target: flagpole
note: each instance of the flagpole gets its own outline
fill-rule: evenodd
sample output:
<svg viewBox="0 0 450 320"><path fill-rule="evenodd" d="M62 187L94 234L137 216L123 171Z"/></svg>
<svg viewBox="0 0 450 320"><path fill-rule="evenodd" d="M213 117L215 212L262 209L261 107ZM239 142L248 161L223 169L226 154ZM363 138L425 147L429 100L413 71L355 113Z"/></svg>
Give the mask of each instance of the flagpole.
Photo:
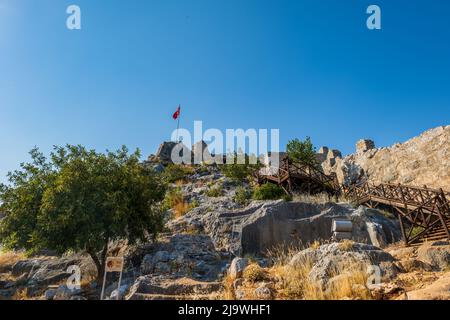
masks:
<svg viewBox="0 0 450 320"><path fill-rule="evenodd" d="M177 127L177 135L176 133L177 138L176 139L176 143L179 143L179 127L180 123L181 111L178 116ZM179 105L179 111L181 106L182 105Z"/></svg>

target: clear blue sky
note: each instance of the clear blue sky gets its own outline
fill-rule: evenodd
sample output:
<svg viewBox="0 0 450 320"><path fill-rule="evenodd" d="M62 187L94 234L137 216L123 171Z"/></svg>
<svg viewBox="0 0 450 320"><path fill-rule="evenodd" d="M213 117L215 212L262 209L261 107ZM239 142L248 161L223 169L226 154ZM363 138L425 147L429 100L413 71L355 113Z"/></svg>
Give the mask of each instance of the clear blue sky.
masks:
<svg viewBox="0 0 450 320"><path fill-rule="evenodd" d="M373 138L380 147L403 141L433 127L450 123L450 1L362 0L126 0L105 1L79 0L0 0L0 180L20 162L28 159L28 152L35 144L47 153L53 145L82 144L99 150L114 149L125 143L131 149L140 147L145 157L154 152L161 141L168 140L175 124L171 117L178 104L183 104L182 125L190 128L194 120L202 120L207 128L280 128L282 146L291 138L311 136L316 146L327 145L348 153L353 151L356 140L364 137ZM369 31L366 27L366 7L377 3L382 9L382 31ZM66 30L66 7L75 3L82 8L82 31Z"/></svg>

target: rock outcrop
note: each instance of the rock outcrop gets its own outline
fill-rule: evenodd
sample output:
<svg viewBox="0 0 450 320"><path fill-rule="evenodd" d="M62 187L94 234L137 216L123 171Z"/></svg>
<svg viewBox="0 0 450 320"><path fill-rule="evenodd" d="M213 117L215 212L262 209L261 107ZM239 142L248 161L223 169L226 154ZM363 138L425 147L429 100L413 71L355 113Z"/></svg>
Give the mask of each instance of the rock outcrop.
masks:
<svg viewBox="0 0 450 320"><path fill-rule="evenodd" d="M327 157L318 156L325 173L335 172L340 182L344 184L350 184L368 180L376 184L383 183L403 184L417 186L427 186L431 188L442 188L450 191L450 125L432 129L403 143L384 148L375 148L374 142L370 140L359 140L356 146L356 152L343 158L338 156L334 157L327 153ZM323 147L322 151L328 149Z"/></svg>
<svg viewBox="0 0 450 320"><path fill-rule="evenodd" d="M397 222L384 216L380 211L362 207L355 209L348 205L331 203L319 204L297 202L269 201L267 202L254 202L247 207L230 211L224 208L213 212L208 212L200 207L190 212L183 217L170 223L170 227L181 232L183 226L196 226L210 235L216 247L228 250L237 255L254 254L260 254L276 246L286 244L301 244L305 245L319 240L329 240L332 236L332 221L336 218L350 219L353 223L352 240L381 246L401 240L401 235Z"/></svg>

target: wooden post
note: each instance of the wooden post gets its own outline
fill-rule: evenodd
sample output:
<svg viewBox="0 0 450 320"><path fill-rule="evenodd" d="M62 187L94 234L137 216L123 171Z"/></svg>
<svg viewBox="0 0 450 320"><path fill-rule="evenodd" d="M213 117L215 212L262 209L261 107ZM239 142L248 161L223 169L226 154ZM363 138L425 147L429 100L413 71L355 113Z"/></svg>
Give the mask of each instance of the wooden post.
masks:
<svg viewBox="0 0 450 320"><path fill-rule="evenodd" d="M399 220L401 230L404 240L406 246L409 246L409 244L404 227L403 220L403 219L400 213L397 213Z"/></svg>
<svg viewBox="0 0 450 320"><path fill-rule="evenodd" d="M438 215L440 220L442 224L448 240L450 241L450 233L446 222L444 218L445 213L441 212L441 210L445 210L448 211L448 206L446 197L444 192L442 188L441 187L440 191L442 199L442 203L438 208Z"/></svg>

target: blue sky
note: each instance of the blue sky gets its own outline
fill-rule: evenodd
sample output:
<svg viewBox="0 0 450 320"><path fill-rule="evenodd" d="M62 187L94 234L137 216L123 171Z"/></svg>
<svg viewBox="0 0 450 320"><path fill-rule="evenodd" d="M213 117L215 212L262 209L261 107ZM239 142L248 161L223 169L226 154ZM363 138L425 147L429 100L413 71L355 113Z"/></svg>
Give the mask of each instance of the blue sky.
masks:
<svg viewBox="0 0 450 320"><path fill-rule="evenodd" d="M144 156L154 153L160 142L168 139L176 124L170 117L179 103L183 104L181 125L190 129L194 120L203 120L205 128L279 128L282 146L291 138L311 136L317 148L324 144L350 154L359 138L373 138L380 147L403 141L433 127L450 123L450 2L445 0L422 1L390 0L320 0L116 0L112 1L90 0L0 0L0 180L21 162L28 159L28 152L35 144L47 153L53 145L81 144L100 150L115 149L124 144L133 149L139 146ZM69 31L66 27L66 7L71 4L80 5L82 12L82 31ZM366 7L375 3L382 8L382 31L371 31L366 28Z"/></svg>

